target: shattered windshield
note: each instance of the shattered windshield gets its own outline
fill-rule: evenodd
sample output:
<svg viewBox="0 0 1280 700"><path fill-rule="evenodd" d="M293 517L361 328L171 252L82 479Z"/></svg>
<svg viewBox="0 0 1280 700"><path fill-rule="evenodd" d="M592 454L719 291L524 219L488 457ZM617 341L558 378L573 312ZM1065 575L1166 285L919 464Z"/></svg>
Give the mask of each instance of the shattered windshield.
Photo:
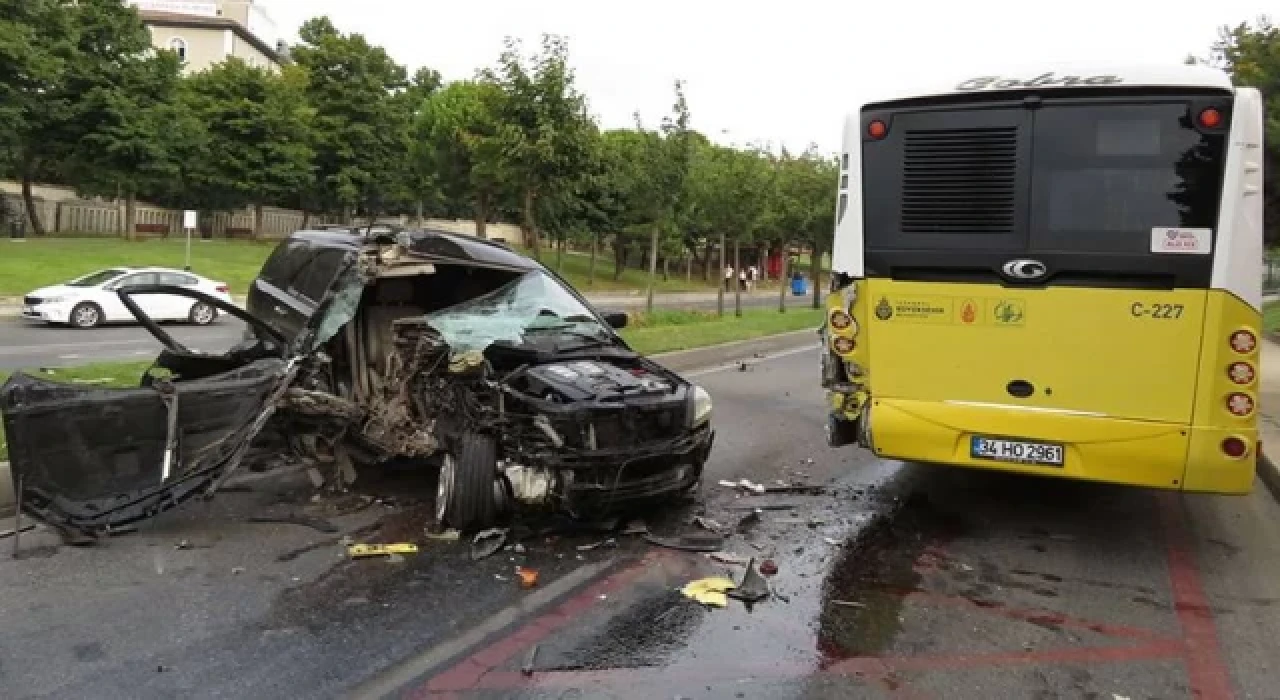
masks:
<svg viewBox="0 0 1280 700"><path fill-rule="evenodd" d="M547 336L567 345L594 344L612 341L612 332L599 322L593 312L548 274L539 270L533 270L487 294L448 308L427 315L428 322L441 333L447 343L456 351L482 351L495 341L521 345L536 337Z"/></svg>

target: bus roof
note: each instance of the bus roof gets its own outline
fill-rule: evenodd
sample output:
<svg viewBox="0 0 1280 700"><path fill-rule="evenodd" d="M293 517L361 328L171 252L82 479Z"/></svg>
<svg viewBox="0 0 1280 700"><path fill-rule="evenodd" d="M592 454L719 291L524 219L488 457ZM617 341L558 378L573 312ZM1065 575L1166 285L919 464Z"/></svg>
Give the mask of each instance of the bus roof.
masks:
<svg viewBox="0 0 1280 700"><path fill-rule="evenodd" d="M1031 90L1056 90L1080 88L1177 88L1233 90L1230 78L1224 71L1206 65L1173 65L1122 66L1114 65L1068 65L1040 66L955 75L949 80L930 79L928 83L913 88L905 86L866 104L877 104L902 100L979 93L1017 92Z"/></svg>

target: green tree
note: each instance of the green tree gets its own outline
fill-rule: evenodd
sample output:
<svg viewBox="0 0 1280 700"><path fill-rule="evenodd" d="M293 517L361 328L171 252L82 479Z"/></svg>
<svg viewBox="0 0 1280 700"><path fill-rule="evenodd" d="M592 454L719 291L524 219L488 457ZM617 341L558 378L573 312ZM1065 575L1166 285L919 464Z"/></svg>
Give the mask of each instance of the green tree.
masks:
<svg viewBox="0 0 1280 700"><path fill-rule="evenodd" d="M446 199L467 203L475 221L477 236L487 238L486 229L503 186L503 162L501 144L498 138L498 112L504 94L495 83L481 80L454 82L427 99L417 119L414 130L414 160L424 172L433 173L436 185Z"/></svg>
<svg viewBox="0 0 1280 700"><path fill-rule="evenodd" d="M522 56L520 41L509 38L495 70L485 72L485 78L497 83L505 94L498 113L498 135L501 145L504 170L511 186L518 195L523 234L535 257L541 255L537 219L539 198L555 199L563 195L557 188L568 187L589 163L593 125L586 109L586 99L574 86L574 74L568 63L568 45L562 37L544 35L540 53L530 57Z"/></svg>
<svg viewBox="0 0 1280 700"><path fill-rule="evenodd" d="M310 186L313 181L313 151L310 145L312 112L304 100L306 75L291 66L280 76L233 58L189 78L183 102L206 128L205 147L210 156L197 167L195 178L206 199L203 203L217 209L230 209L253 205L255 213L254 236L261 236L264 204L282 204L295 193Z"/></svg>
<svg viewBox="0 0 1280 700"><path fill-rule="evenodd" d="M1230 72L1234 84L1259 88L1265 102L1264 173L1280 173L1280 30L1264 15L1253 24L1242 23L1234 27L1222 27L1219 32L1219 39L1213 46L1206 62ZM1264 215L1266 240L1270 244L1280 243L1280 226L1276 225L1280 211L1280 181L1269 177L1264 184Z"/></svg>
<svg viewBox="0 0 1280 700"><path fill-rule="evenodd" d="M293 60L307 72L305 97L315 111L313 123L316 175L315 185L310 191L305 204L323 211L363 212L373 218L413 196L410 159L412 108L403 96L410 87L405 68L393 60L383 48L371 45L361 34L341 34L327 17L308 20L299 31L301 43L292 50Z"/></svg>
<svg viewBox="0 0 1280 700"><path fill-rule="evenodd" d="M752 242L765 217L774 177L773 168L760 149L743 150L710 145L694 151L695 155L691 169L689 195L692 200L690 204L699 214L703 227L719 238L720 268L727 262L737 272L742 269L741 244ZM740 288L733 279L736 315L741 315ZM722 314L724 290L721 286L718 307ZM733 243L733 254L728 257L726 245Z"/></svg>
<svg viewBox="0 0 1280 700"><path fill-rule="evenodd" d="M806 244L811 249L810 276L813 284L815 309L820 303L820 284L821 262L826 242L830 240L833 232L837 190L838 162L835 157L822 155L814 145L797 157L784 152L777 164L778 177L770 213L770 226L785 255L792 241ZM783 275L783 295L786 287L784 266Z"/></svg>

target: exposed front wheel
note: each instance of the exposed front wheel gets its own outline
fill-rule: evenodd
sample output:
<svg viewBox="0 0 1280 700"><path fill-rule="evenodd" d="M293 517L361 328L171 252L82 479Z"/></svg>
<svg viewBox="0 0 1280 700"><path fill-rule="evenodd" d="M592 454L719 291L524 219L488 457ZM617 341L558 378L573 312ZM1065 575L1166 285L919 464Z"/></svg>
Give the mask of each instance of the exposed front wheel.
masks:
<svg viewBox="0 0 1280 700"><path fill-rule="evenodd" d="M439 473L436 501L436 518L438 523L466 532L483 529L492 526L497 519L498 509L495 496L497 473L497 445L494 437L473 433L468 433L461 436L451 451L445 454Z"/></svg>
<svg viewBox="0 0 1280 700"><path fill-rule="evenodd" d="M70 314L70 322L74 327L84 329L93 328L99 325L102 321L102 310L94 303L85 302L77 305L73 308Z"/></svg>
<svg viewBox="0 0 1280 700"><path fill-rule="evenodd" d="M217 318L218 312L212 305L204 302L197 302L191 308L189 312L189 322L193 324L202 326L211 324Z"/></svg>

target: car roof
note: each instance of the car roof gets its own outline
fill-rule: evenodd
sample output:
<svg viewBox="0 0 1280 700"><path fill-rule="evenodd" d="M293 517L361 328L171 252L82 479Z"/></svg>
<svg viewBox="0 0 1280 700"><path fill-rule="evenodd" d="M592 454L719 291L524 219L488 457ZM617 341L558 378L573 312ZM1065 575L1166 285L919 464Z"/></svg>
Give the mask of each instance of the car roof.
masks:
<svg viewBox="0 0 1280 700"><path fill-rule="evenodd" d="M397 231L393 228L396 242L403 242L408 252L442 261L525 270L542 269L537 262L516 252L501 242L434 229L421 229ZM382 241L391 242L393 238L385 235L365 237L362 228L353 227L337 229L298 231L291 235L290 239L307 241L316 245L358 250L370 244ZM378 230L386 227L374 226L374 234L384 233Z"/></svg>

